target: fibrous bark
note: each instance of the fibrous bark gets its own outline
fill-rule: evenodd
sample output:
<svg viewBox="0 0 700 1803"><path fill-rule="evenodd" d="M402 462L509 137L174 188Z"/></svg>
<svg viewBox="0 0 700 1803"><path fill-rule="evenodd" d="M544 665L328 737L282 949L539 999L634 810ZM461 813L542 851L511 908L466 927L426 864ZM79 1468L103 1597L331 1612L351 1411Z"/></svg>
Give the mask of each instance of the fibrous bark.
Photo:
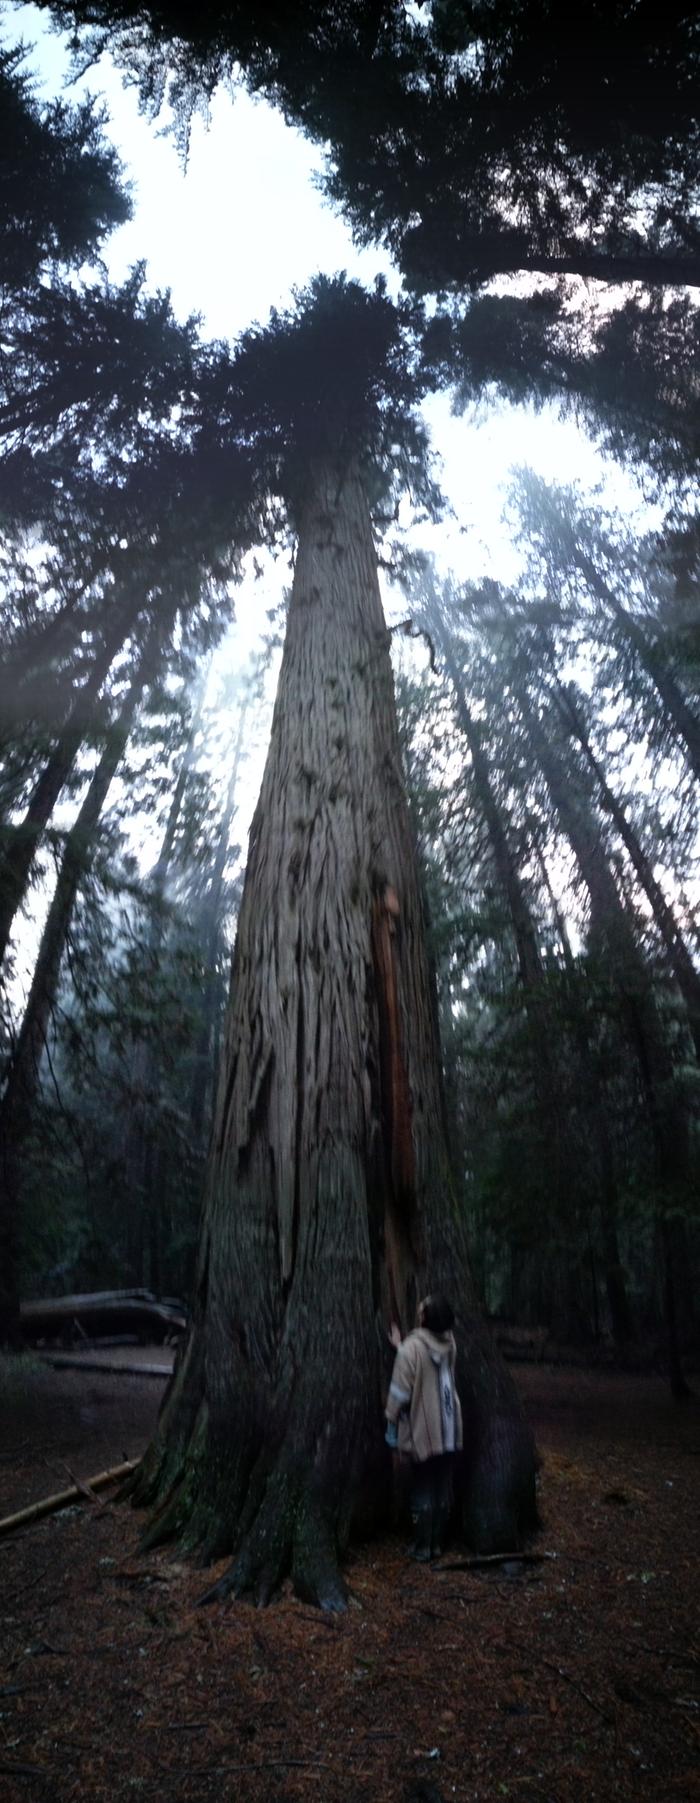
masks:
<svg viewBox="0 0 700 1803"><path fill-rule="evenodd" d="M327 1607L341 1607L345 1595L337 1561L353 1519L374 1524L387 1514L391 1467L381 1436L387 1358L386 1327L393 1316L407 1331L419 1296L430 1286L453 1294L461 1320L460 1382L466 1422L465 1521L477 1547L511 1546L534 1517L534 1449L509 1377L475 1314L461 1223L454 1208L443 1126L434 1009L425 949L416 865L401 774L390 661L367 504L357 472L326 467L312 471L301 525L288 628L267 764L253 825L238 932L204 1213L194 1325L134 1495L156 1505L149 1540L175 1536L206 1558L232 1550L235 1558L222 1588L266 1599L290 1567L298 1593Z"/></svg>

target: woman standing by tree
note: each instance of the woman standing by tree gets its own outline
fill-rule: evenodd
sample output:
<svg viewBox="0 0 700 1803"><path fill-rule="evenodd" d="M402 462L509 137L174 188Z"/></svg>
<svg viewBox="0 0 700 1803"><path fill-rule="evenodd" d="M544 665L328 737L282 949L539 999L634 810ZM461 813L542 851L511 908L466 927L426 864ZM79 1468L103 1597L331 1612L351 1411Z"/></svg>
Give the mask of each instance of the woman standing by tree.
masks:
<svg viewBox="0 0 700 1803"><path fill-rule="evenodd" d="M463 1437L461 1406L455 1383L456 1346L453 1333L454 1311L450 1302L442 1295L428 1296L419 1304L416 1329L402 1342L399 1326L392 1324L390 1338L397 1351L386 1403L386 1440L391 1449L409 1456L412 1462L411 1511L416 1533L412 1557L423 1563L441 1554L454 1500L452 1484L454 1455L462 1449Z"/></svg>

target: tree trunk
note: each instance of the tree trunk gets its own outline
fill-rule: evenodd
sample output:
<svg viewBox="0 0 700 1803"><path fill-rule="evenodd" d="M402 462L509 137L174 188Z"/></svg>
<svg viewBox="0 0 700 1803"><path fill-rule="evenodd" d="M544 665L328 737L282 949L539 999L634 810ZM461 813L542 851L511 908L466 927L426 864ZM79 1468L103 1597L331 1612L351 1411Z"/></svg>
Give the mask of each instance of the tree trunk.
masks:
<svg viewBox="0 0 700 1803"><path fill-rule="evenodd" d="M518 867L501 813L479 729L469 710L462 681L452 653L442 632L441 639L455 698L456 717L468 745L471 758L474 792L486 823L498 881L509 908L521 982L539 1051L547 1057L548 1024L543 1016L543 974L538 938Z"/></svg>
<svg viewBox="0 0 700 1803"><path fill-rule="evenodd" d="M162 907L188 782L195 763L197 737L200 730L209 669L209 662L200 673L194 690L192 714L187 738L169 808L167 821L159 854L150 874L150 885L158 903ZM151 940L156 951L159 945L162 930L159 915L155 914L151 936Z"/></svg>
<svg viewBox="0 0 700 1803"><path fill-rule="evenodd" d="M680 1398L688 1393L682 1370L677 1321L678 1264L674 1254L672 1222L676 1209L687 1201L689 1189L687 1116L676 1090L673 1062L657 1013L650 976L619 895L597 825L582 787L572 778L557 748L551 743L522 690L517 691L517 698L564 833L568 838L590 896L592 928L606 948L612 979L620 996L627 1032L636 1058L647 1107L654 1156L656 1196L666 1260L665 1281L669 1376L673 1394Z"/></svg>
<svg viewBox="0 0 700 1803"><path fill-rule="evenodd" d="M222 928L222 909L224 897L224 879L232 823L236 807L236 798L249 703L246 699L241 708L228 790L219 829L213 867L200 925L203 941L204 969L204 984L201 1008L202 1022L196 1048L190 1102L190 1125L195 1146L200 1147L208 1105L210 1079L213 1073L212 1031L221 1003L221 980L219 974L219 956Z"/></svg>
<svg viewBox="0 0 700 1803"><path fill-rule="evenodd" d="M67 837L56 886L42 936L29 996L0 1109L0 1343L16 1344L19 1337L19 1300L17 1280L17 1251L20 1223L23 1160L39 1084L41 1063L49 1021L57 993L61 961L79 885L92 855L96 830L111 781L123 755L135 711L146 681L143 668L132 684L119 717L112 727L75 823Z"/></svg>
<svg viewBox="0 0 700 1803"><path fill-rule="evenodd" d="M309 473L270 749L253 826L237 938L202 1232L193 1329L134 1495L157 1505L149 1542L174 1536L207 1558L233 1550L233 1563L217 1594L251 1592L264 1601L290 1568L298 1594L331 1609L344 1606L338 1559L354 1518L367 1525L386 1517L390 1461L382 1439L382 1405L389 1358L385 1331L392 1317L407 1331L421 1293L431 1287L453 1293L460 1320L460 1383L466 1426L465 1516L475 1545L512 1545L534 1517L534 1449L512 1383L475 1311L461 1224L453 1202L442 1119L438 1051L414 854L400 768L391 668L366 499L356 472L325 467Z"/></svg>
<svg viewBox="0 0 700 1803"><path fill-rule="evenodd" d="M601 765L594 751L578 709L569 694L555 676L557 692L566 724L572 727L599 788L602 803L621 838L649 902L677 984L686 1006L690 1028L696 1053L700 1060L700 978L671 907L654 875L653 868L622 806L610 788Z"/></svg>
<svg viewBox="0 0 700 1803"><path fill-rule="evenodd" d="M700 780L700 723L692 711L664 657L650 641L637 620L623 607L615 593L600 574L593 560L577 545L574 550L574 559L591 590L613 614L655 687L664 705L672 729L696 777Z"/></svg>
<svg viewBox="0 0 700 1803"><path fill-rule="evenodd" d="M159 1106L161 1087L161 1061L157 1045L142 1042L135 1044L133 1058L133 1088L138 1098L130 1117L125 1163L132 1221L130 1260L132 1272L158 1290L161 1283L164 1225L163 1214L163 1146L159 1126ZM209 667L209 662L200 672L194 691L190 725L171 800L161 846L149 878L153 902L147 938L147 950L154 978L159 970L165 925L164 904L187 787L195 763L197 739L200 731Z"/></svg>
<svg viewBox="0 0 700 1803"><path fill-rule="evenodd" d="M554 1021L541 958L537 932L492 776L480 729L470 709L451 634L435 594L425 605L427 621L441 648L454 696L456 719L469 747L474 795L486 823L498 882L508 907L516 949L524 1005L530 1033L532 1081L541 1139L541 1160L549 1220L560 1229L568 1223L579 1184L573 1158L568 1105L557 1060L558 1024ZM553 1254L546 1260L556 1279L550 1290L559 1297L558 1337L575 1340L582 1334L582 1313L568 1257L562 1274L558 1278Z"/></svg>
<svg viewBox="0 0 700 1803"><path fill-rule="evenodd" d="M85 734L90 715L106 677L134 622L136 610L132 608L108 634L95 659L91 672L79 691L59 739L36 783L23 821L9 830L8 841L0 866L0 966L6 954L15 916L23 900L38 842L50 819L59 796L70 774Z"/></svg>
<svg viewBox="0 0 700 1803"><path fill-rule="evenodd" d="M635 1329L627 1288L627 1281L621 1259L618 1234L619 1196L614 1153L604 1093L598 1073L586 1023L574 996L571 1017L580 1066L582 1095L596 1148L600 1182L599 1199L601 1234L605 1279L613 1338L622 1347L634 1337ZM537 843L535 850L543 880L549 898L563 950L567 979L575 980L575 964L568 933L552 884L541 847Z"/></svg>

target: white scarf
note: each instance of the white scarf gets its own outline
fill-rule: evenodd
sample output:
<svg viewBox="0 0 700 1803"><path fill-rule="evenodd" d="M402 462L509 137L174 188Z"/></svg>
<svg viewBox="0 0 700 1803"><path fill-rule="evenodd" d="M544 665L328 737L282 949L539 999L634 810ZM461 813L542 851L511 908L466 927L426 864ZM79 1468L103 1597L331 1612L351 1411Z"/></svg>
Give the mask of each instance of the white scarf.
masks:
<svg viewBox="0 0 700 1803"><path fill-rule="evenodd" d="M439 1360L432 1352L431 1356L436 1366L440 1399L443 1452L452 1454L455 1450L455 1398L454 1381L449 1356Z"/></svg>

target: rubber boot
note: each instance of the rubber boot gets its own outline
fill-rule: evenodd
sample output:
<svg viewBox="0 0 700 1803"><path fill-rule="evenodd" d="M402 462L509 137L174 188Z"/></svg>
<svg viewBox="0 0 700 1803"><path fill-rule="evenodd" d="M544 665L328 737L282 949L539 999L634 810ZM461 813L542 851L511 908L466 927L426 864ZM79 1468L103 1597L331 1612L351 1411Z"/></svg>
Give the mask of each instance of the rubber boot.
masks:
<svg viewBox="0 0 700 1803"><path fill-rule="evenodd" d="M432 1553L433 1510L430 1507L412 1511L412 1517L415 1533L414 1543L411 1549L411 1557L418 1562L430 1562Z"/></svg>

